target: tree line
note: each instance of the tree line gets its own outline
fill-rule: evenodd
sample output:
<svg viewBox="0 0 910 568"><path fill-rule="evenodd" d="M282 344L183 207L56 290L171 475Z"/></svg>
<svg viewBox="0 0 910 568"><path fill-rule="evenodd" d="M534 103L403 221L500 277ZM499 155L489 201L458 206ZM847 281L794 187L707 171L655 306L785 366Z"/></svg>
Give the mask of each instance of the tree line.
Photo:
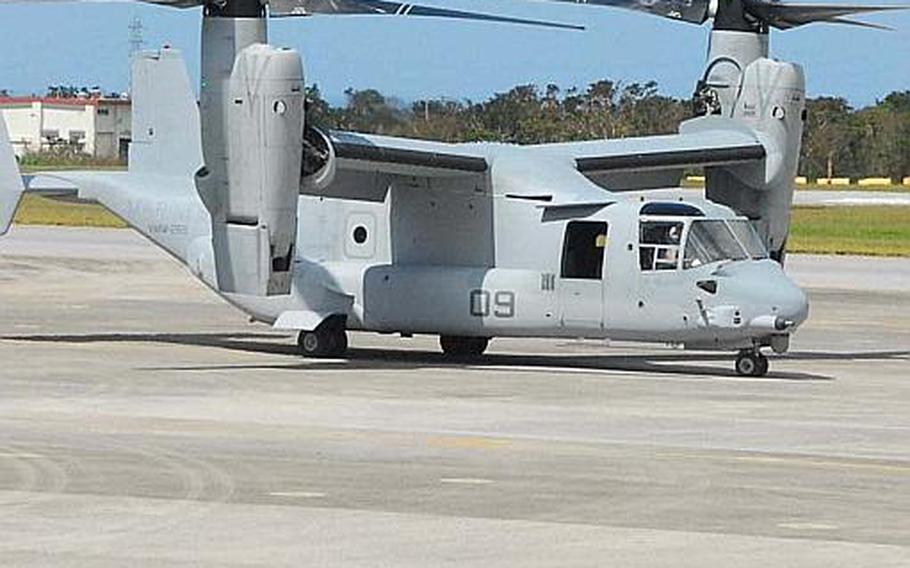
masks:
<svg viewBox="0 0 910 568"><path fill-rule="evenodd" d="M529 144L675 133L680 122L693 116L693 101L662 95L655 82L625 84L602 79L583 89L562 89L556 85L521 85L481 102L440 98L405 103L372 89L346 90L346 104L334 107L324 100L317 86L308 88L308 119L322 127L453 142L490 141ZM909 91L893 92L872 106L855 109L843 98L821 97L807 100L808 119L805 126L800 173L809 177L856 177L879 176L900 179L910 175L910 95Z"/></svg>

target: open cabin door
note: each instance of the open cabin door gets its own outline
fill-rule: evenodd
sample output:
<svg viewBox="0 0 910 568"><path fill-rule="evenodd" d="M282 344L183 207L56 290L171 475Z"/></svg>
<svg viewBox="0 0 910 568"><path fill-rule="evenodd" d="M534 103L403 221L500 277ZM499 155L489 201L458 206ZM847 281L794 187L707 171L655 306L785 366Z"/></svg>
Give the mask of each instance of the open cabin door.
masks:
<svg viewBox="0 0 910 568"><path fill-rule="evenodd" d="M595 221L570 221L566 227L563 243L560 278L558 287L560 322L563 327L583 331L601 330L603 326L604 310L604 266L606 254L608 227L607 222Z"/></svg>

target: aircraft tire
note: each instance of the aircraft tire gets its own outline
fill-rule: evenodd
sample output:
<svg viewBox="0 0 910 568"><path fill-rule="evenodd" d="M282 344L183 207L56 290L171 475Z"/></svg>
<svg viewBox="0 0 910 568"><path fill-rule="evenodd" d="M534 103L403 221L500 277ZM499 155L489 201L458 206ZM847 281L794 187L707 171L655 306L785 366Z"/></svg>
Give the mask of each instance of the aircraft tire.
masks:
<svg viewBox="0 0 910 568"><path fill-rule="evenodd" d="M769 361L767 357L759 352L758 357L758 361L759 365L755 376L760 377L766 376L769 370Z"/></svg>
<svg viewBox="0 0 910 568"><path fill-rule="evenodd" d="M324 333L320 333L318 330L313 332L303 331L299 333L297 342L300 354L305 357L322 357L327 351L327 346L328 338Z"/></svg>
<svg viewBox="0 0 910 568"><path fill-rule="evenodd" d="M485 351L489 343L489 338L483 337L455 336L441 335L439 340L441 349L445 355L456 357L473 357L482 355Z"/></svg>
<svg viewBox="0 0 910 568"><path fill-rule="evenodd" d="M745 350L738 354L735 364L735 369L738 375L742 376L761 377L766 375L769 369L769 362L766 356L757 351Z"/></svg>
<svg viewBox="0 0 910 568"><path fill-rule="evenodd" d="M338 357L342 357L345 355L348 348L348 338L345 330L342 328L337 330L334 343L334 348L332 356Z"/></svg>
<svg viewBox="0 0 910 568"><path fill-rule="evenodd" d="M347 336L343 327L337 326L321 326L314 331L300 331L297 342L300 354L305 357L317 358L322 357L340 357L344 355L348 346Z"/></svg>

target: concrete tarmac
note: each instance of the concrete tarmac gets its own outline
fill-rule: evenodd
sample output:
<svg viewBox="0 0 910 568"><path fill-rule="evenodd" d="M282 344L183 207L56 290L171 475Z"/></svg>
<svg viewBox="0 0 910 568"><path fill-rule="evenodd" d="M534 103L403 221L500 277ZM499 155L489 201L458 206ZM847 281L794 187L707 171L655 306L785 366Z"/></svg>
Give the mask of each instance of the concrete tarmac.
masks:
<svg viewBox="0 0 910 568"><path fill-rule="evenodd" d="M796 337L791 355L773 358L768 378L735 377L730 354L693 353L660 347L559 340L494 340L490 355L471 365L445 362L430 336L410 340L352 333L350 359L307 361L296 357L293 338L253 324L193 280L176 263L128 231L15 227L0 245L0 566L344 566L367 567L492 566L907 567L910 559L910 260L795 256L788 267L810 293L813 315Z"/></svg>
<svg viewBox="0 0 910 568"><path fill-rule="evenodd" d="M834 190L830 191L818 190L797 190L794 197L794 204L802 206L910 206L910 192L886 192L854 190Z"/></svg>

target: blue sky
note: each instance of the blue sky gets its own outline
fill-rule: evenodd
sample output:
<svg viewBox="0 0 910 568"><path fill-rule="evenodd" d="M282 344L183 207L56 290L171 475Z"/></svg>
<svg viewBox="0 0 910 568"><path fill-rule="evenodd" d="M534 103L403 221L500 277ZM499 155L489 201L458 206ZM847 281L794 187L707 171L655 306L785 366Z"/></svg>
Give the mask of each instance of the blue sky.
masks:
<svg viewBox="0 0 910 568"><path fill-rule="evenodd" d="M603 77L629 82L655 79L664 93L688 97L703 64L708 29L615 9L528 1L435 0L429 4L588 25L585 32L559 31L518 26L393 17L319 17L272 21L271 43L298 48L303 53L308 83L317 83L330 102L341 103L345 88L375 88L406 101L428 96L479 100L522 83L584 86ZM168 44L183 50L192 75L198 78L198 10L179 10L139 4L44 4L0 4L0 87L20 93L42 92L48 84L100 85L107 90L125 91L128 80L129 22L135 17L142 19L147 48ZM857 107L869 104L892 91L910 89L910 11L869 16L869 20L898 29L893 33L839 26L815 26L772 35L773 56L802 63L807 71L809 95L842 95Z"/></svg>

